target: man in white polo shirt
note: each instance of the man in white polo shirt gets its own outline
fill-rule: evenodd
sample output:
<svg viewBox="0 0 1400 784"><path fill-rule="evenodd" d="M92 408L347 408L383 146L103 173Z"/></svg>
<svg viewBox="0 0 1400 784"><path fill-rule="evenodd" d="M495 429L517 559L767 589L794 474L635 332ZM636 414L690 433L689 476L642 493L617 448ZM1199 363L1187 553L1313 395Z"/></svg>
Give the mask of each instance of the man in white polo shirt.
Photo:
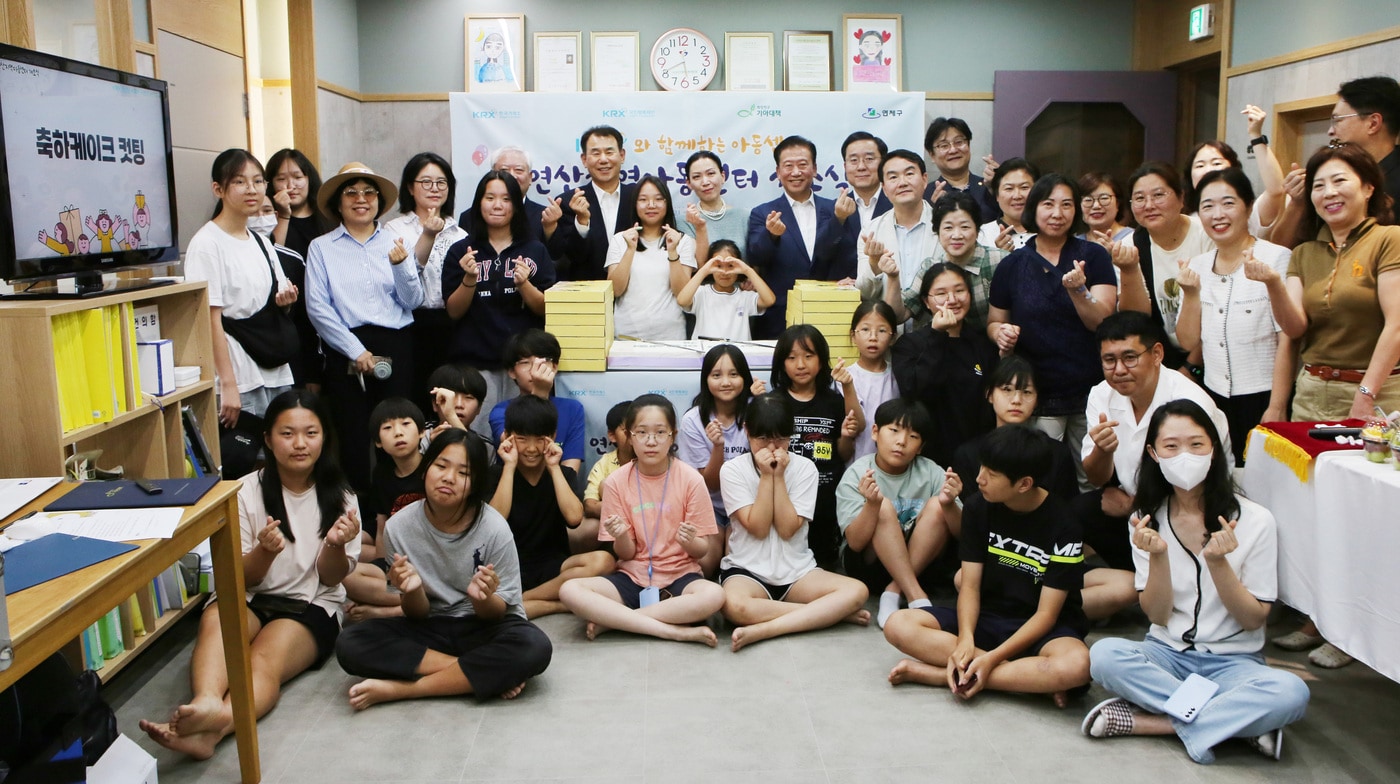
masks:
<svg viewBox="0 0 1400 784"><path fill-rule="evenodd" d="M1137 486L1137 476L1145 446L1147 428L1154 410L1167 402L1185 398L1198 403L1213 420L1226 451L1230 448L1228 421L1204 389L1180 373L1163 366L1165 339L1159 324L1146 314L1131 311L1115 313L1102 321L1097 330L1105 381L1092 388L1085 410L1089 429L1080 450L1087 479L1103 491L1098 504L1081 504L1085 541L1114 569L1134 570L1128 520Z"/></svg>

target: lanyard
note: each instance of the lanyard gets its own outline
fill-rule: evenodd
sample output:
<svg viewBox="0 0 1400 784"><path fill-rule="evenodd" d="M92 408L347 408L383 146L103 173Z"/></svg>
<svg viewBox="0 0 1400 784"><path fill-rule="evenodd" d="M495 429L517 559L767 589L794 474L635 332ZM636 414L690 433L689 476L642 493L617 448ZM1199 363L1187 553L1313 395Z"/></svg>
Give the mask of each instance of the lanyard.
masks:
<svg viewBox="0 0 1400 784"><path fill-rule="evenodd" d="M639 468L634 464L634 477L637 487L639 506L638 512L641 517L644 540L647 546L648 562L648 586L652 585L652 580L654 568L652 555L654 542L659 532L662 515L661 511L669 486L670 460L669 457L663 485L662 493L655 506L656 513L655 524L649 529L646 520L645 504L642 492Z"/></svg>

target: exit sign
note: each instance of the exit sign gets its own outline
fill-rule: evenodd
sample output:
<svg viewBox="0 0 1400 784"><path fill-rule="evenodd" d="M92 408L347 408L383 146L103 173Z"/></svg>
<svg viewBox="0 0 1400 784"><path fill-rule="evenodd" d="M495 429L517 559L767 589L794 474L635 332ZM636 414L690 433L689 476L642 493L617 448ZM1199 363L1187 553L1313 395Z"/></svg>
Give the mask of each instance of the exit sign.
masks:
<svg viewBox="0 0 1400 784"><path fill-rule="evenodd" d="M1214 36L1214 22L1215 16L1213 4L1202 4L1192 8L1190 13L1188 39L1193 42Z"/></svg>

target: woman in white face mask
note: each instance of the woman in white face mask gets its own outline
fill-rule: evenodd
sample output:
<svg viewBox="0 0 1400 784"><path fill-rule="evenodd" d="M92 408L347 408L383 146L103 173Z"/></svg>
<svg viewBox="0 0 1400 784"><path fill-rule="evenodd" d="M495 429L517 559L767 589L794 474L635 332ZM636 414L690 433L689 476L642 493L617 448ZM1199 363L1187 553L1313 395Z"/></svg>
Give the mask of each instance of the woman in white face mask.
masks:
<svg viewBox="0 0 1400 784"><path fill-rule="evenodd" d="M1114 638L1102 639L1091 648L1091 673L1106 689L1119 695L1094 707L1085 718L1081 731L1094 739L1130 735L1178 735L1195 762L1212 763L1214 745L1238 737L1275 760L1282 754L1282 727L1302 717L1309 698L1307 686L1295 675L1266 667L1261 652L1269 610L1277 589L1276 527L1271 512L1235 493L1230 478L1230 456L1223 448L1211 419L1197 403L1182 399L1157 408L1149 424L1132 521L1136 584L1142 607L1153 625L1143 643ZM1200 675L1209 682L1186 681L1192 675Z"/></svg>

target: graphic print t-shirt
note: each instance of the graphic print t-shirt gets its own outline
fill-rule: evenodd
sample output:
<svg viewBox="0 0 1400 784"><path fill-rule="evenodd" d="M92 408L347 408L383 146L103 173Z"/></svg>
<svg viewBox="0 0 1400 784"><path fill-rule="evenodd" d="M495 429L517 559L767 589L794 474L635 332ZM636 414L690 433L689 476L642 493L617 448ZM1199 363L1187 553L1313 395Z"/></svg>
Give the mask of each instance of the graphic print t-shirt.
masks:
<svg viewBox="0 0 1400 784"><path fill-rule="evenodd" d="M1058 621L1081 632L1087 631L1080 595L1083 561L1081 530L1067 503L1050 494L1035 511L1018 513L999 503L988 503L979 493L967 502L963 516L963 533L959 548L961 561L984 564L980 592L982 610L1005 618L1028 619L1037 609L1042 587L1064 590L1068 595Z"/></svg>

